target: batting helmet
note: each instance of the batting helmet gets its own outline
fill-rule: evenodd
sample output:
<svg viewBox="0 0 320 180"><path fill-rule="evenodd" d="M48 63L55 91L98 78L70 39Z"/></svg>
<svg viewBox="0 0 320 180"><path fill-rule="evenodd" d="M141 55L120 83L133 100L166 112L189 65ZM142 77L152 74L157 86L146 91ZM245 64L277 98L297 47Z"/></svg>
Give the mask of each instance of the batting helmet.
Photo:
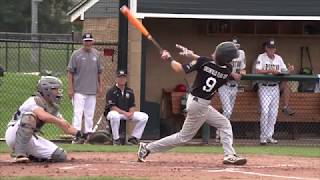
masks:
<svg viewBox="0 0 320 180"><path fill-rule="evenodd" d="M37 90L43 97L47 99L54 105L59 105L61 99L63 95L62 94L62 83L60 79L56 77L50 76L42 76L40 80L38 81ZM53 89L58 89L58 94L53 93L52 90Z"/></svg>
<svg viewBox="0 0 320 180"><path fill-rule="evenodd" d="M221 42L216 48L215 53L215 57L216 63L220 65L224 65L230 63L231 61L239 56L237 47L236 46L233 42Z"/></svg>

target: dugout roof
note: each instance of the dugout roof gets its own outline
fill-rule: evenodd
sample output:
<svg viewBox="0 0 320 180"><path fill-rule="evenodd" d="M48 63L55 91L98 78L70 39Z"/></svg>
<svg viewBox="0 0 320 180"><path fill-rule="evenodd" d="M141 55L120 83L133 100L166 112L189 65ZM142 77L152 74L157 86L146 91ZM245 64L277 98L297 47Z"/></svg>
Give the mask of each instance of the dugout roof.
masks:
<svg viewBox="0 0 320 180"><path fill-rule="evenodd" d="M130 0L130 9L137 14L135 15L141 18L149 17L168 18L186 18L209 19L242 19L247 20L251 19L256 20L320 20L320 0Z"/></svg>

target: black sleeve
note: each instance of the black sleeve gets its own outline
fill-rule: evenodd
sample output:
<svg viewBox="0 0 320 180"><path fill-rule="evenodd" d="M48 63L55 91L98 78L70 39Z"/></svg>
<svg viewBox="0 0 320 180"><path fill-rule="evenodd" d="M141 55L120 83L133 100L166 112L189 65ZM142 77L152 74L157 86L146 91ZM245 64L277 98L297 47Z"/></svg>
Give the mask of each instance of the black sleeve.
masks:
<svg viewBox="0 0 320 180"><path fill-rule="evenodd" d="M129 92L130 92L130 96L128 104L128 108L130 109L131 107L135 107L135 98L134 93L132 89L130 89Z"/></svg>
<svg viewBox="0 0 320 180"><path fill-rule="evenodd" d="M231 64L227 64L228 76L228 78L226 79L231 80L235 80L233 76L231 75L232 71L232 67L233 68Z"/></svg>
<svg viewBox="0 0 320 180"><path fill-rule="evenodd" d="M106 104L104 113L105 117L111 109L112 107L112 106L116 105L116 94L114 92L113 88L109 90L106 95Z"/></svg>
<svg viewBox="0 0 320 180"><path fill-rule="evenodd" d="M209 59L205 57L200 57L196 60L194 60L187 64L185 64L182 66L185 72L185 73L189 73L195 71L195 70L199 70L202 65L206 62L210 60Z"/></svg>

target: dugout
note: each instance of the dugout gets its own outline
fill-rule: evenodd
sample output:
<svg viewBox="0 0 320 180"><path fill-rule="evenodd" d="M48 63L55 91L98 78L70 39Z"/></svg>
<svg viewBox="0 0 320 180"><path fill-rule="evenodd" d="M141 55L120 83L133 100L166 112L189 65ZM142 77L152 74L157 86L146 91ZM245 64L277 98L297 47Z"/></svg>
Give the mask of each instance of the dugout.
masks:
<svg viewBox="0 0 320 180"><path fill-rule="evenodd" d="M246 54L247 66L246 70L250 74L253 62L262 51L262 45L268 38L274 38L277 42L277 54L281 55L286 63L292 64L296 67L295 71L298 75L300 68L300 50L302 46L308 46L310 50L310 55L312 60L314 73L319 75L320 69L320 65L317 61L320 56L319 46L320 42L320 14L316 7L320 4L320 2L315 1L309 2L294 0L296 1L259 1L255 2L230 0L226 1L211 0L189 1L182 0L168 1L154 0L156 1L130 1L131 10L133 10L150 32L161 44L164 47L171 51L174 57L182 62L182 58L178 56L178 52L175 48L175 43L180 43L202 55L209 56L212 52L214 48L219 42L228 40L235 36L239 37L241 44L241 48L245 50ZM162 89L173 89L177 84L184 83L184 77L190 82L194 79L194 75L185 76L174 73L170 68L168 63L162 62L159 57L159 51L149 42L141 36L141 104L148 102L161 103ZM130 41L130 34L142 36L129 24L129 43ZM137 37L131 36L132 40ZM303 66L310 66L307 63Z"/></svg>

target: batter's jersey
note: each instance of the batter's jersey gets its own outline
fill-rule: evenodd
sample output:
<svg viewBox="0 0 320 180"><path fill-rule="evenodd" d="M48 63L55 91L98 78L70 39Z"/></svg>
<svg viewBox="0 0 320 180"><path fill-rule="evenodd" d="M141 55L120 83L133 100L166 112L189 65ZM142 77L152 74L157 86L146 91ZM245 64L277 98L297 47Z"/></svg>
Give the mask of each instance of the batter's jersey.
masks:
<svg viewBox="0 0 320 180"><path fill-rule="evenodd" d="M122 110L127 111L129 111L130 108L135 106L135 100L134 93L132 89L128 87L125 87L125 90L122 92L120 88L119 88L115 85L108 91L106 99L107 100L106 107L106 112L108 112L111 110L112 106L116 106Z"/></svg>
<svg viewBox="0 0 320 180"><path fill-rule="evenodd" d="M274 58L272 59L267 56L267 53L263 53L258 56L256 63L256 69L259 70L270 70L274 69L278 71L279 72L283 71L287 71L287 68L283 61L282 57L276 54L274 54ZM266 83L266 80L265 82L262 83Z"/></svg>
<svg viewBox="0 0 320 180"><path fill-rule="evenodd" d="M196 60L192 61L188 64L183 65L183 68L186 74L194 71L198 71L194 82L193 83L191 90L191 94L194 96L202 98L208 100L210 100L214 94L218 89L220 87L226 83L228 81L230 73L232 72L232 67L230 64L224 65L226 66L221 66L215 63L211 58L204 57L200 57Z"/></svg>

